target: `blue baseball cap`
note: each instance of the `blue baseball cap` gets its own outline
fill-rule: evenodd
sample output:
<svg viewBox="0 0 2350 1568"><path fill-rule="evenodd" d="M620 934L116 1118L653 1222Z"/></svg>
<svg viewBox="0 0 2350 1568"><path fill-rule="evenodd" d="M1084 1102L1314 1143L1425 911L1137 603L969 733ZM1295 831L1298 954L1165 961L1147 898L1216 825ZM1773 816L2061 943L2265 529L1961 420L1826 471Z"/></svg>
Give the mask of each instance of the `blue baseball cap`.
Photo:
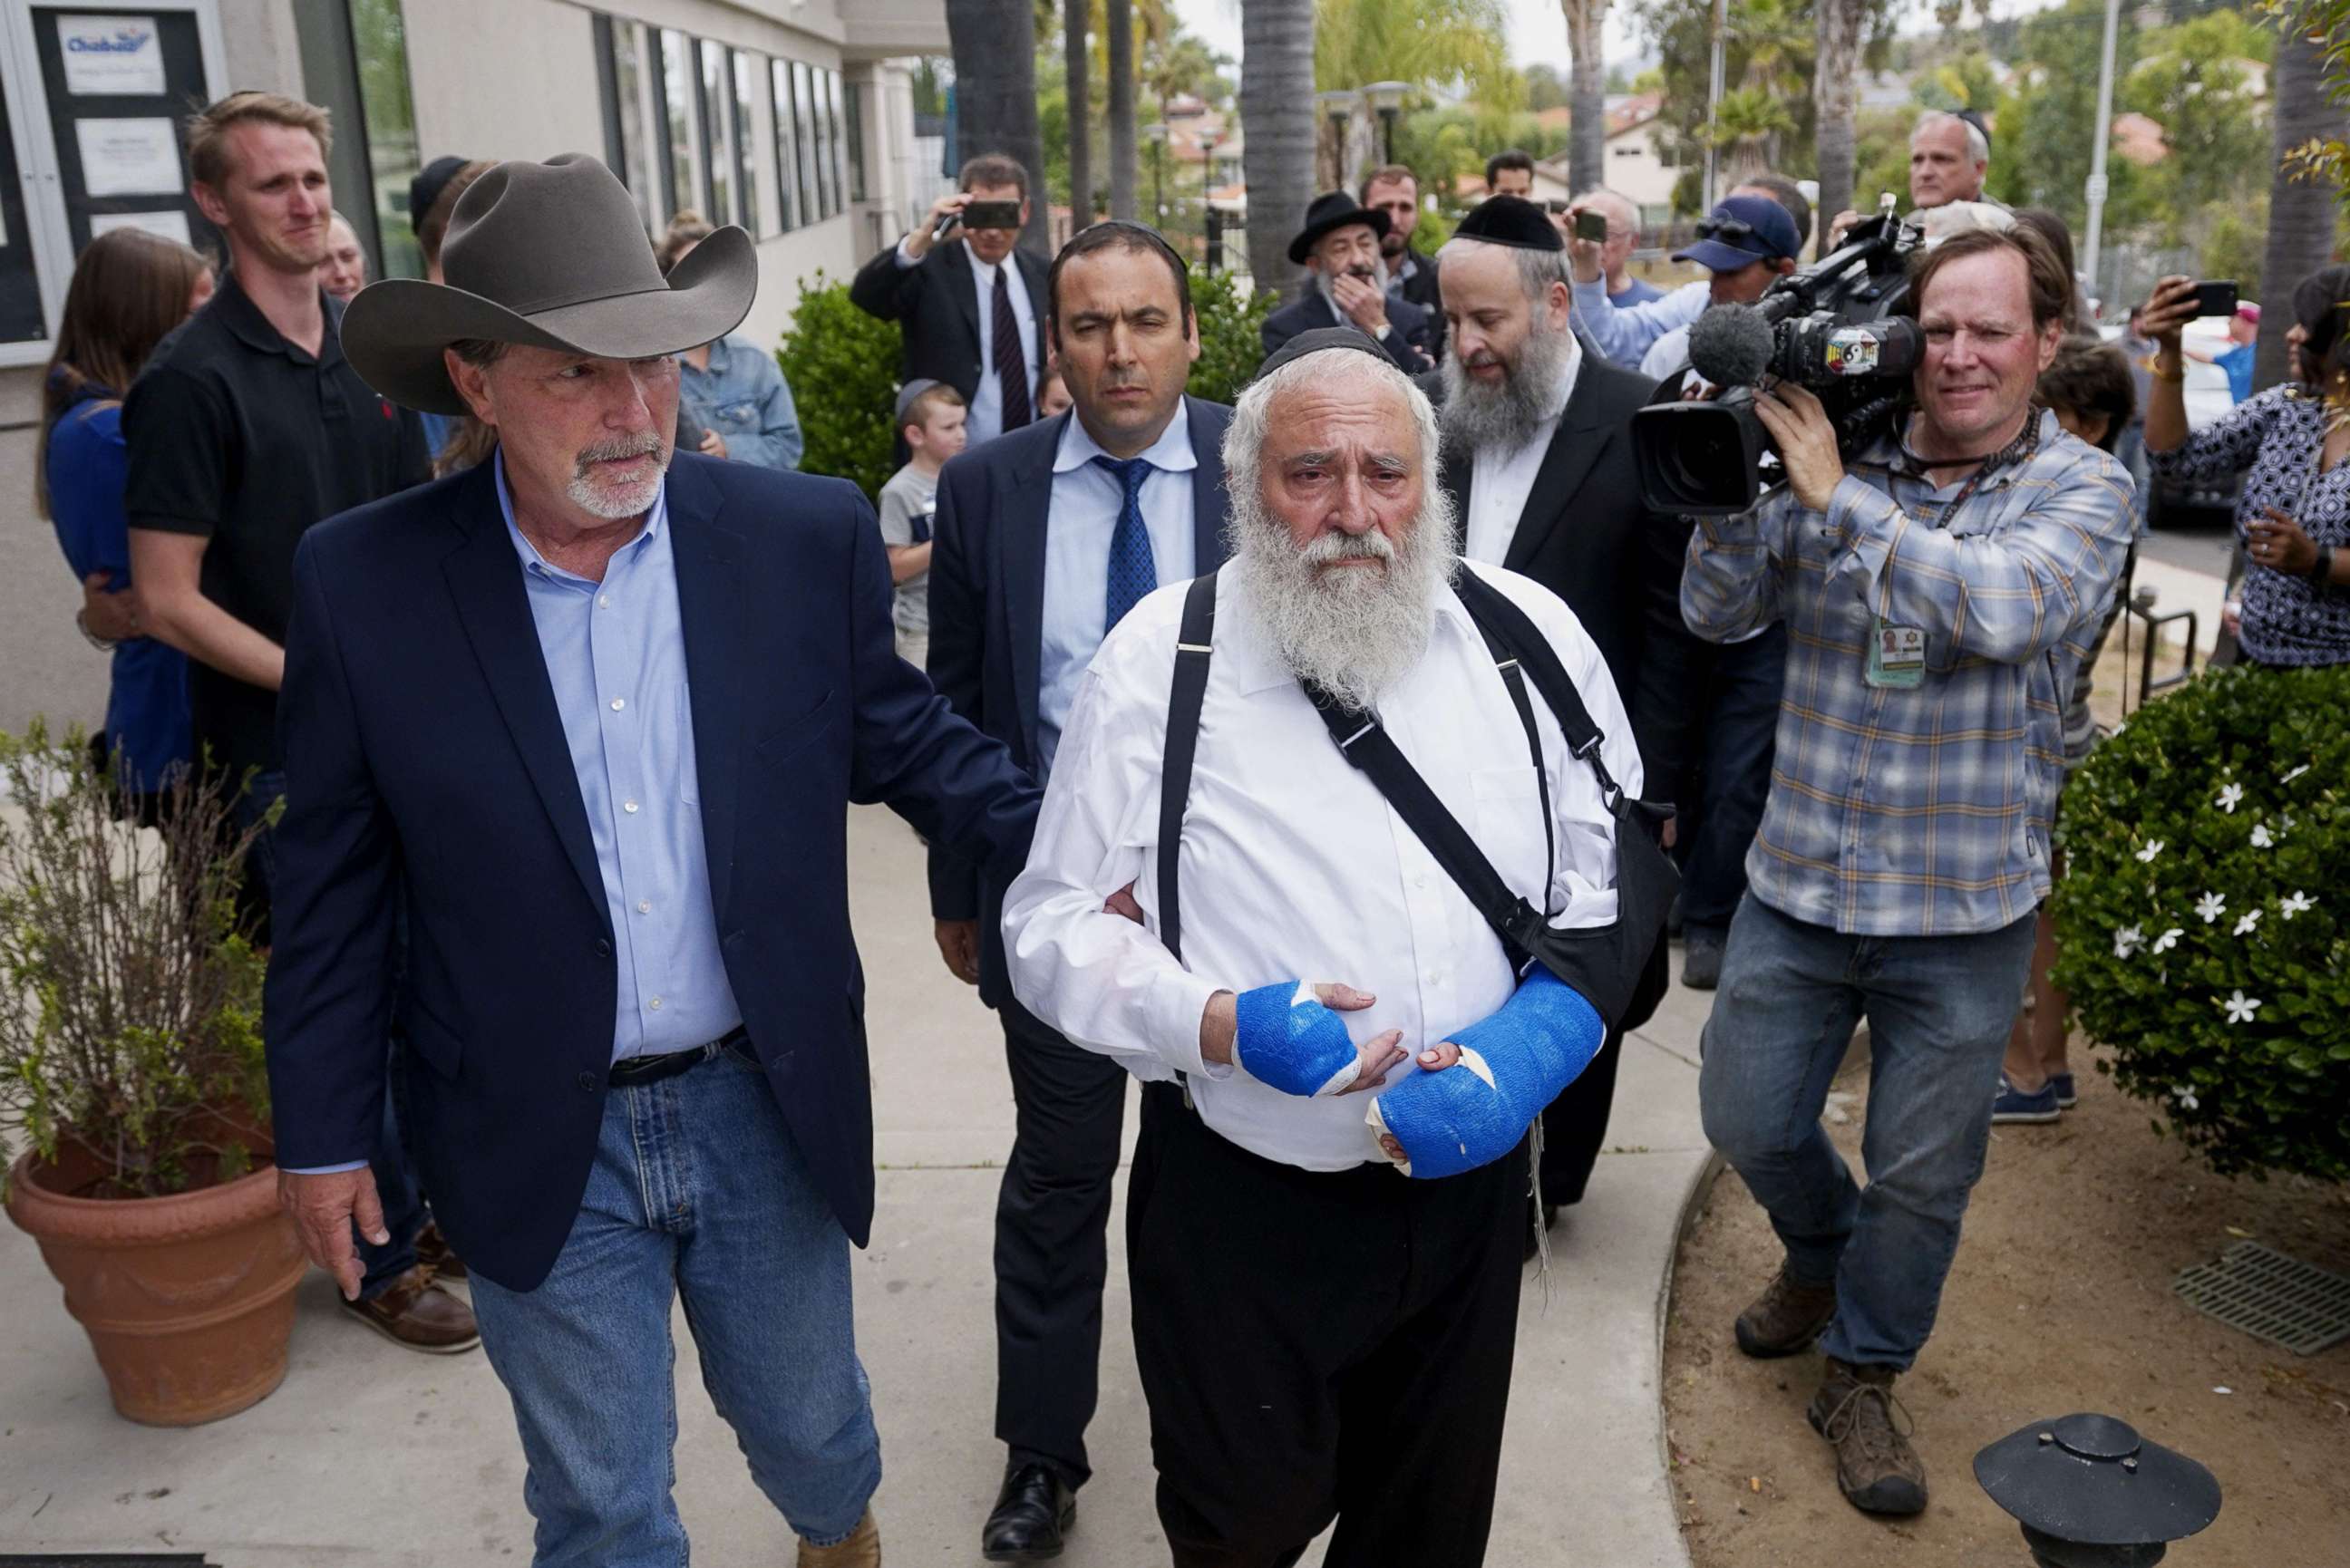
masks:
<svg viewBox="0 0 2350 1568"><path fill-rule="evenodd" d="M1733 195L1720 202L1698 227L1699 241L1673 255L1673 260L1693 262L1714 272L1735 272L1763 259L1795 258L1803 244L1792 215L1777 201L1766 196Z"/></svg>

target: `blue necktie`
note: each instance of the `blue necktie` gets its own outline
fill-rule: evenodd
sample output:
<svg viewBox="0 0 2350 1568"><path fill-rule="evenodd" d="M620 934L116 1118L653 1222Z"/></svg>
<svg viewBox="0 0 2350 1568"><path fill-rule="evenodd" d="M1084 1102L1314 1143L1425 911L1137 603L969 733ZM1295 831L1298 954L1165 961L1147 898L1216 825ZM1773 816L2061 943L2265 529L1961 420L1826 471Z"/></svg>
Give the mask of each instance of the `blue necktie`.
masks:
<svg viewBox="0 0 2350 1568"><path fill-rule="evenodd" d="M1123 485L1123 501L1111 542L1107 570L1105 636L1116 627L1131 607L1158 586L1151 544L1140 508L1140 493L1146 479L1157 470L1148 460L1139 457L1122 460L1097 454L1091 461L1116 475Z"/></svg>

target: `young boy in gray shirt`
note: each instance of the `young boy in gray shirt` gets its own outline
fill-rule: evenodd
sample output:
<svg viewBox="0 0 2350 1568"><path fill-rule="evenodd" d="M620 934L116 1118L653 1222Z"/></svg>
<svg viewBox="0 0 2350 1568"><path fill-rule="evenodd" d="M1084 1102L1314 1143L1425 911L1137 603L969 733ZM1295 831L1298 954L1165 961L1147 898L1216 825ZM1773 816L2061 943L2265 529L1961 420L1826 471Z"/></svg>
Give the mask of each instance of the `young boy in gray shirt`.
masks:
<svg viewBox="0 0 2350 1568"><path fill-rule="evenodd" d="M878 497L879 524L896 588L893 610L899 656L919 667L926 664L928 637L927 577L931 551L931 524L939 473L944 463L965 448L967 410L963 397L951 387L930 379L910 381L897 396L895 421L911 454L910 461L886 482Z"/></svg>

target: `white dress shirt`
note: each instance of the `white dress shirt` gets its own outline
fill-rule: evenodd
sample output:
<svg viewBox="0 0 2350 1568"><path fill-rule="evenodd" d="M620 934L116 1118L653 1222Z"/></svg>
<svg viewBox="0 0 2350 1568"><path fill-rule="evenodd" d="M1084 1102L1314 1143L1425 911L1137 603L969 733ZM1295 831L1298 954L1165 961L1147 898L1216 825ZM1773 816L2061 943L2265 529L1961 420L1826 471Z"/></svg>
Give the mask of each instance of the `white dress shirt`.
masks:
<svg viewBox="0 0 2350 1568"><path fill-rule="evenodd" d="M1003 400L993 354L993 290L999 265L983 261L964 245L972 275L977 302L979 373L974 395L969 405L966 417L967 444L973 445L1003 434ZM1007 258L1011 272L1006 280L1009 298L1018 326L1033 418L1038 378L1038 329L1030 296L1015 263ZM896 265L904 269L920 264L902 237L896 253Z"/></svg>
<svg viewBox="0 0 2350 1568"><path fill-rule="evenodd" d="M1544 416L1525 442L1514 448L1482 447L1473 454L1469 515L1464 521L1464 555L1471 560L1496 566L1503 563L1543 462L1575 386L1582 356L1581 348L1570 335L1568 351Z"/></svg>
<svg viewBox="0 0 2350 1568"><path fill-rule="evenodd" d="M1105 634L1107 566L1112 538L1125 499L1120 477L1091 461L1106 454L1073 413L1066 424L1055 460L1049 506L1039 669L1038 735L1041 766L1048 775L1081 680ZM1188 402L1179 401L1174 417L1154 444L1140 454L1158 470L1144 480L1140 500L1159 585L1186 580L1196 575L1192 472L1199 466L1189 434Z"/></svg>
<svg viewBox="0 0 2350 1568"><path fill-rule="evenodd" d="M1294 979L1346 982L1376 995L1374 1006L1341 1015L1357 1043L1395 1027L1412 1055L1499 1009L1516 984L1498 938L1363 774L1345 761L1289 670L1259 631L1243 586L1224 573L1180 853L1181 962L1160 943L1156 848L1168 703L1184 589L1165 587L1139 605L1106 642L1084 678L1024 874L1009 888L1003 924L1012 982L1019 1001L1075 1043L1118 1059L1146 1081L1185 1075L1200 1116L1224 1137L1263 1157L1320 1171L1385 1160L1365 1119L1374 1091L1326 1098L1295 1097L1263 1084L1236 1064L1206 1065L1198 1045L1202 1013L1211 995ZM1534 702L1555 815L1557 853L1546 877L1541 796L1520 720L1491 655L1460 602L1448 594L1437 610L1428 654L1378 707L1397 744L1515 890L1538 902L1546 881L1557 927L1599 926L1616 918L1614 830L1589 766L1571 755L1545 703ZM1506 592L1548 636L1603 734L1602 756L1614 776L1637 794L1641 766L1627 718L1601 657L1563 601L1529 579L1494 568L1469 567ZM1130 882L1148 925L1103 912L1104 899Z"/></svg>

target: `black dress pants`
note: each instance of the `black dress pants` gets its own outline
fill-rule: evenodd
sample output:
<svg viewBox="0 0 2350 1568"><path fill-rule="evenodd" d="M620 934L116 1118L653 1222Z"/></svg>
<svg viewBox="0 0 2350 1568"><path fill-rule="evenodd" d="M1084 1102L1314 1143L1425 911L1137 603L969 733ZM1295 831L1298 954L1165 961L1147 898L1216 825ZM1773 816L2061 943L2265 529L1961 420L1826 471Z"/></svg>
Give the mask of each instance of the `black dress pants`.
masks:
<svg viewBox="0 0 2350 1568"><path fill-rule="evenodd" d="M1097 1407L1103 1291L1107 1274L1107 1231L1128 1075L1115 1061L1071 1044L1008 998L1000 1011L1016 1106L1015 1140L1000 1189L994 1253L998 1354L996 1432L1014 1464L1045 1462L1074 1488L1090 1477L1083 1434Z"/></svg>
<svg viewBox="0 0 2350 1568"><path fill-rule="evenodd" d="M1171 1085L1147 1085L1127 1217L1138 1367L1149 1408L1159 1512L1176 1568L1288 1568L1336 1515L1327 1568L1477 1568L1490 1532L1519 1303L1527 1151L1449 1179L1415 1181L1380 1165L1324 1174L1262 1159L1205 1127Z"/></svg>
<svg viewBox="0 0 2350 1568"><path fill-rule="evenodd" d="M1605 1140L1621 1053L1621 1033L1611 1029L1586 1069L1542 1113L1544 1138L1541 1159L1541 1196L1545 1204L1572 1205L1580 1202Z"/></svg>

